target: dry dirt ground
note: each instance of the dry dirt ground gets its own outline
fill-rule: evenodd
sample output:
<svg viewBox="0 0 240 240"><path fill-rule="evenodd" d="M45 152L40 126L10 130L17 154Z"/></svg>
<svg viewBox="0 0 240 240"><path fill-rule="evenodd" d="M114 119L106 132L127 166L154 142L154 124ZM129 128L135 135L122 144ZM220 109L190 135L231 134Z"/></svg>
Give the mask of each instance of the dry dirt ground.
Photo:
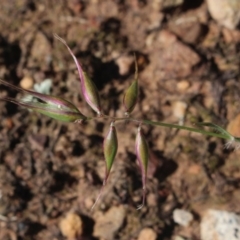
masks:
<svg viewBox="0 0 240 240"><path fill-rule="evenodd" d="M133 123L117 123L119 149L112 173L101 200L94 210L90 211L92 205L102 184L105 168L101 144L109 126L109 121L93 121L83 125L61 123L9 103L0 102L0 240L27 240L102 239L145 240L138 235L145 228L145 234L153 234L144 239L173 239L177 234L193 240L200 239L199 226L202 213L209 208L214 208L240 212L240 159L238 150L226 149L222 140L172 129L144 126L144 132L149 143L151 159L149 165L146 205L139 211L135 209L141 202L141 178L134 151L134 142L137 126ZM66 48L52 36L56 33L67 41L79 60L95 82L100 92L104 112L110 115L123 116L122 98L124 91L134 77L133 53L135 53L139 67L140 85L140 96L138 104L133 114L136 118L149 119L192 126L194 122L210 121L225 127L232 123L231 129L235 135L240 134L239 121L240 97L239 74L239 31L220 27L209 15L206 4L203 0L185 1L181 6L161 7L158 0L124 0L91 0L87 1L73 0L2 0L0 14L0 77L14 84L29 87L46 79L51 79L53 84L51 93L68 99L77 105L84 114L94 115L82 98L76 67ZM174 223L172 214L175 207L192 211L194 220L189 227L184 228ZM23 95L1 85L0 97L7 96L19 98Z"/></svg>

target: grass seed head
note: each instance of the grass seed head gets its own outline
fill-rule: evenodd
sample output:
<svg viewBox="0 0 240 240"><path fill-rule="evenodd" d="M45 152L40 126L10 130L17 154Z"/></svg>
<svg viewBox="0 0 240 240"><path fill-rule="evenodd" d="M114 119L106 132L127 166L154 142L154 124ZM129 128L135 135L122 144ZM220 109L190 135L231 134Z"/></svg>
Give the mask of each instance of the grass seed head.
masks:
<svg viewBox="0 0 240 240"><path fill-rule="evenodd" d="M69 46L67 45L66 41L55 34L54 36L66 46L69 52L73 58L77 68L80 80L81 87L83 96L90 107L99 115L101 115L101 110L100 99L98 91L94 83L83 70L75 55L73 53Z"/></svg>
<svg viewBox="0 0 240 240"><path fill-rule="evenodd" d="M18 100L11 98L5 97L0 100L2 100L14 103L15 104L40 113L47 116L60 121L69 122L79 122L83 121L87 119L87 117L82 114L75 105L70 102L69 101L62 98L36 92L33 91L20 88L2 80L0 80L0 83L14 89L18 91L24 92L34 97L39 100L41 100L41 102L32 100L28 101L22 100Z"/></svg>
<svg viewBox="0 0 240 240"><path fill-rule="evenodd" d="M110 127L110 128L105 138L104 139L103 145L103 149L106 167L105 175L102 187L96 199L96 200L91 209L92 210L95 206L99 200L102 194L103 189L107 182L112 166L116 156L118 147L118 143L117 134L114 122L112 120Z"/></svg>
<svg viewBox="0 0 240 240"><path fill-rule="evenodd" d="M142 204L136 209L141 209L144 205L145 204L146 186L146 181L148 165L149 155L149 150L147 142L143 134L142 130L141 125L139 125L136 138L135 147L136 154L139 165L141 171L142 177L143 195Z"/></svg>
<svg viewBox="0 0 240 240"><path fill-rule="evenodd" d="M106 172L105 179L104 181L106 182L112 167L117 151L118 147L118 143L117 134L114 122L111 122L111 123L109 131L104 140L103 147L104 156L106 164Z"/></svg>
<svg viewBox="0 0 240 240"><path fill-rule="evenodd" d="M125 115L128 116L134 109L136 105L138 98L138 68L136 58L135 56L135 76L134 80L130 86L129 86L124 95L123 102L123 103L125 110Z"/></svg>

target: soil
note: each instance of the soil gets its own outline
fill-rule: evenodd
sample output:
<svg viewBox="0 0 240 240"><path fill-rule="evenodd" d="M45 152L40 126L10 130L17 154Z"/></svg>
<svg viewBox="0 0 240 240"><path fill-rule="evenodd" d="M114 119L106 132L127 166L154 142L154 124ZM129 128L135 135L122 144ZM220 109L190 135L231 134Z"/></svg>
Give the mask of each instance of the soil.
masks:
<svg viewBox="0 0 240 240"><path fill-rule="evenodd" d="M3 101L0 101L0 240L11 240L50 239L54 240L75 239L82 240L97 239L138 239L139 233L146 228L154 230L158 239L168 240L180 235L188 239L196 240L200 239L199 224L204 210L211 208L240 212L240 163L238 150L225 148L223 140L194 133L165 128L147 126L143 127L150 150L150 159L147 184L147 197L145 206L138 212L136 208L141 202L142 192L141 177L134 150L134 144L137 127L136 123L117 123L119 149L111 174L100 201L91 212L92 206L102 185L105 171L102 143L110 124L109 120L90 121L86 124L62 123ZM122 101L124 92L134 78L134 52L139 68L140 97L132 116L139 118L191 126L198 121L213 122L225 127L238 116L240 107L239 62L240 31L227 29L218 25L209 15L206 3L202 0L192 2L187 0L181 5L162 7L158 1L131 0L127 1L113 0L100 1L96 0L85 1L77 0L2 0L0 14L0 78L18 86L31 86L50 78L53 84L51 94L65 98L77 105L85 115L95 116L82 97L76 66L65 46L53 37L54 32L65 39L95 83L100 92L103 112L112 116L123 116L124 112ZM194 214L194 220L189 227L182 227L173 222L173 210L177 208L187 209ZM19 99L24 95L1 85L0 97L9 96ZM239 132L239 124L236 125L234 132Z"/></svg>

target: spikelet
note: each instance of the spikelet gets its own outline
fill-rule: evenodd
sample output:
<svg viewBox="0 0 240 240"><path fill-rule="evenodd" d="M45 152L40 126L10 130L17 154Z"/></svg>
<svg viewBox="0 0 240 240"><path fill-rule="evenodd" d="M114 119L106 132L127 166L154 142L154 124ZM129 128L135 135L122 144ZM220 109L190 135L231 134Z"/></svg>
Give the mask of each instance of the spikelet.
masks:
<svg viewBox="0 0 240 240"><path fill-rule="evenodd" d="M129 116L131 112L132 112L136 105L138 98L138 68L136 59L136 55L135 58L135 75L134 80L130 86L129 86L124 95L123 99L123 103L125 110L125 115L128 116Z"/></svg>
<svg viewBox="0 0 240 240"><path fill-rule="evenodd" d="M149 152L148 145L144 136L141 127L141 123L138 128L135 145L135 149L137 158L141 172L142 176L142 185L143 191L142 204L137 208L138 210L142 208L143 207L145 203L146 191L146 183L148 164L149 156Z"/></svg>
<svg viewBox="0 0 240 240"><path fill-rule="evenodd" d="M108 133L105 138L103 144L103 149L105 161L106 166L105 175L102 187L94 204L92 207L92 209L94 208L100 198L105 185L106 185L111 169L116 156L118 147L118 143L117 134L114 122L111 122L110 128Z"/></svg>
<svg viewBox="0 0 240 240"><path fill-rule="evenodd" d="M83 96L84 96L85 100L92 109L100 116L101 114L101 107L99 94L97 89L94 83L82 69L82 68L76 57L73 53L69 46L67 45L66 41L55 34L54 36L66 46L69 52L73 58L77 68L80 80L81 87Z"/></svg>
<svg viewBox="0 0 240 240"><path fill-rule="evenodd" d="M48 95L20 88L2 80L0 80L0 83L16 90L19 91L27 93L32 96L42 101L43 102L30 101L18 100L11 98L5 97L0 99L2 100L14 103L15 104L40 113L47 116L60 121L69 122L81 122L87 119L87 117L83 115L75 105L68 101L62 98Z"/></svg>

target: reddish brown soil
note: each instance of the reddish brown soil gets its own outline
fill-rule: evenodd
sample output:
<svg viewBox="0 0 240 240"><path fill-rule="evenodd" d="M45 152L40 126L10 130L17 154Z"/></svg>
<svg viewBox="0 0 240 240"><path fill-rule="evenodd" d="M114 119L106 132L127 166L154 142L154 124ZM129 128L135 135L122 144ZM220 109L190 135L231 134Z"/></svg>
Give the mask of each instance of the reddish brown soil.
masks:
<svg viewBox="0 0 240 240"><path fill-rule="evenodd" d="M193 239L199 239L199 224L201 215L205 209L212 208L230 210L236 212L240 211L239 199L240 169L239 151L224 148L224 141L214 138L166 128L144 126L144 132L149 143L151 159L149 167L146 204L139 212L135 209L141 202L141 178L134 151L134 142L137 125L133 123L117 123L119 149L112 173L101 200L92 213L90 210L103 181L105 168L102 147L103 139L108 130L110 121L93 121L83 125L61 123L9 103L0 102L0 240L20 240L41 239L62 240L67 239L62 233L59 224L70 211L76 213L84 226L75 240L100 239L99 231L108 232L113 239L137 240L140 231L146 227L152 228L156 232L159 239L172 239L177 234ZM133 113L133 117L173 123L179 123L178 115L185 116L184 124L190 126L195 122L210 121L225 127L239 112L240 107L239 64L239 30L231 31L221 27L209 17L205 2L200 0L191 5L189 0L179 7L160 9L157 1L147 1L133 0L126 1L110 0L102 1L58 0L2 0L0 14L0 78L19 86L23 77L28 77L38 84L49 77L53 82L52 94L66 98L78 106L85 115L94 115L82 98L76 67L66 48L53 37L54 32L65 39L94 81L99 89L104 112L110 115L123 116L122 97L134 76L133 54L135 52L140 71L140 96L138 104ZM177 207L187 209L194 213L195 220L190 227L183 228L173 223L172 212ZM1 85L0 97L9 96L19 98L23 95ZM98 215L108 213L110 226ZM116 209L121 218L109 213L111 209ZM183 102L188 106L186 110L180 110Z"/></svg>

